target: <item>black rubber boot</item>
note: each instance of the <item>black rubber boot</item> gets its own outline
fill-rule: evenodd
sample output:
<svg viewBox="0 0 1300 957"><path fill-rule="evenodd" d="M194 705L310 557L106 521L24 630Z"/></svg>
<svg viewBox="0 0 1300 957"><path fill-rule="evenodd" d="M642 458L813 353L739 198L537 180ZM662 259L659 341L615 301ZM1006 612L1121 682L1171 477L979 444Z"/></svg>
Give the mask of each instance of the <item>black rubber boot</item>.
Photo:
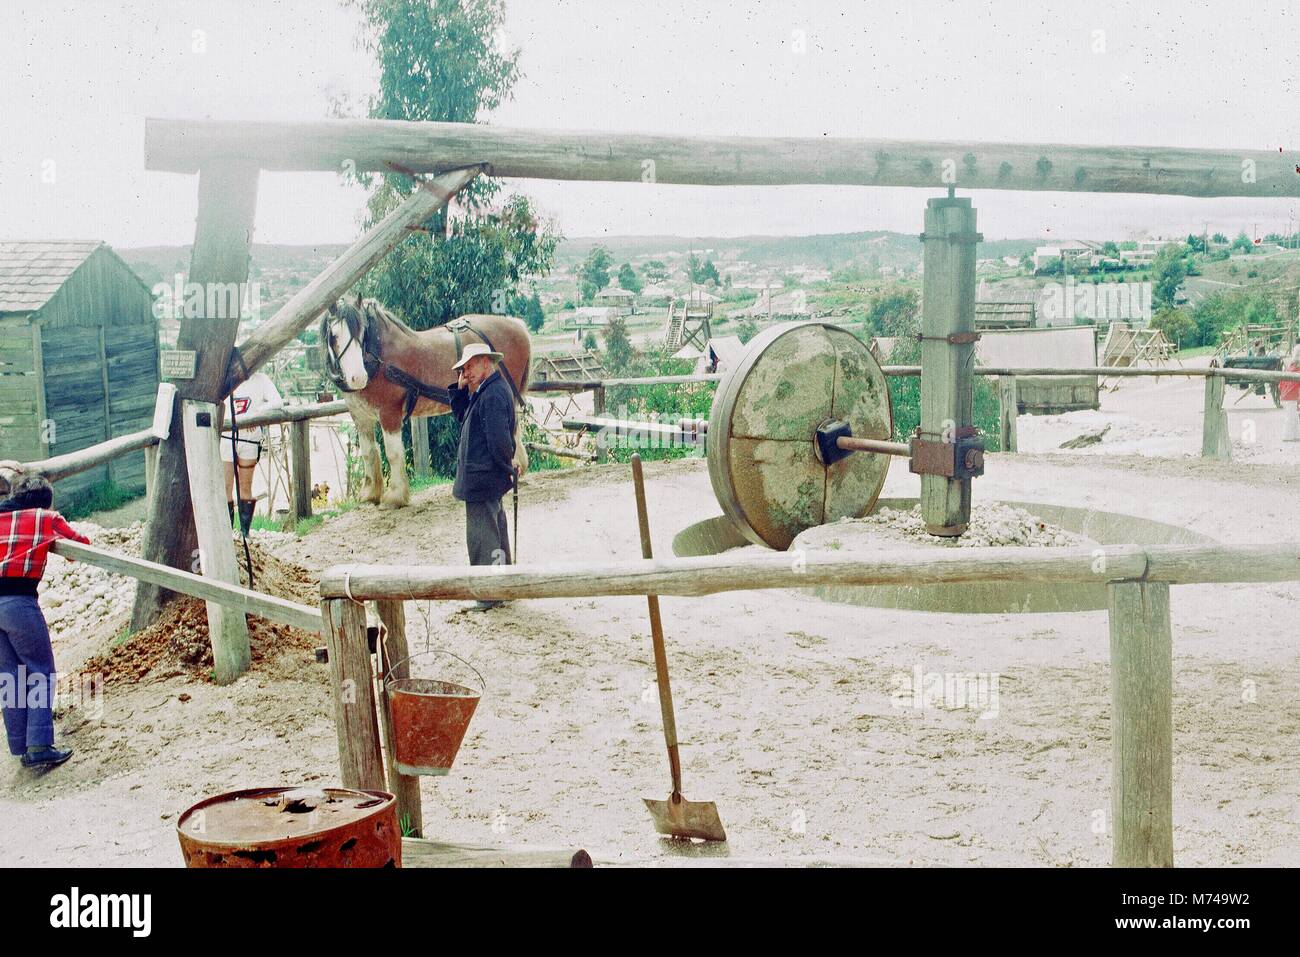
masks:
<svg viewBox="0 0 1300 957"><path fill-rule="evenodd" d="M229 518L230 524L233 529L234 526L234 521L235 507L234 502L228 501L228 508Z"/></svg>
<svg viewBox="0 0 1300 957"><path fill-rule="evenodd" d="M256 505L255 501L241 501L239 504L239 515L241 528L244 535L248 535L251 530L252 521Z"/></svg>

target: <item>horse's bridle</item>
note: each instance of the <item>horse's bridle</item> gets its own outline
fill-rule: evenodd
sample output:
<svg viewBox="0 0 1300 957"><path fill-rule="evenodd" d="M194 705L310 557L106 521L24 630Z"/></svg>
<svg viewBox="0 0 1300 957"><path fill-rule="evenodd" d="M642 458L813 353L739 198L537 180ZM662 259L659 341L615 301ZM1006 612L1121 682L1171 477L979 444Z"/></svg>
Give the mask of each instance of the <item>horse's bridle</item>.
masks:
<svg viewBox="0 0 1300 957"><path fill-rule="evenodd" d="M342 370L341 364L348 351L355 345L362 351L363 365L368 381L384 366L381 358L366 348L365 339L370 335L370 322L364 306L357 306L358 322L362 324L360 337L353 332L351 323L345 318L332 311L325 314L322 321L322 339L326 355L326 373L333 384L342 392L351 392L360 391L349 386ZM331 320L341 318L348 332L348 342L336 355L331 340Z"/></svg>

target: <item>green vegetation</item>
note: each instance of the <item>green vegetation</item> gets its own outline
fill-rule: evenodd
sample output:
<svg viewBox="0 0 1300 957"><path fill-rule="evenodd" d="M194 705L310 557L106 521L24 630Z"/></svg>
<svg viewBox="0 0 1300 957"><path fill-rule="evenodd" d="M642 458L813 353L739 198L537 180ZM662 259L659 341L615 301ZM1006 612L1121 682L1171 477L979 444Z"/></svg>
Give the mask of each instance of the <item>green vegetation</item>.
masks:
<svg viewBox="0 0 1300 957"><path fill-rule="evenodd" d="M144 496L144 488L126 489L110 479L65 497L59 495L56 485L55 507L69 520L81 519L98 512L115 510Z"/></svg>
<svg viewBox="0 0 1300 957"><path fill-rule="evenodd" d="M610 279L609 270L613 262L609 252L604 246L596 246L588 254L578 271L580 293L583 301L588 303L592 301L596 293L608 286Z"/></svg>
<svg viewBox="0 0 1300 957"><path fill-rule="evenodd" d="M921 384L919 376L890 376L888 382L893 412L895 441L905 441L920 424L920 402ZM986 376L975 376L973 388L973 423L984 434L987 450L994 451L1001 449L1000 416L999 400L995 385ZM910 338L899 338L887 360L887 365L920 365L920 343Z"/></svg>

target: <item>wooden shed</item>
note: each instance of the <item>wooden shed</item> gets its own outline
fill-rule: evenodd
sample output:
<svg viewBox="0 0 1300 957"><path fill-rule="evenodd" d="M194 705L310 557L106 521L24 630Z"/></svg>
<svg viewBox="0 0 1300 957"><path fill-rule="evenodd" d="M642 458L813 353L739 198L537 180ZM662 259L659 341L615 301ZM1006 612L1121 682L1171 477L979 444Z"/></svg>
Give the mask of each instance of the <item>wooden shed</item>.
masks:
<svg viewBox="0 0 1300 957"><path fill-rule="evenodd" d="M103 241L0 242L0 457L27 461L76 451L107 439L150 427L159 382L157 326L150 289ZM144 486L144 452L60 481L59 496L75 494L110 479L126 489Z"/></svg>

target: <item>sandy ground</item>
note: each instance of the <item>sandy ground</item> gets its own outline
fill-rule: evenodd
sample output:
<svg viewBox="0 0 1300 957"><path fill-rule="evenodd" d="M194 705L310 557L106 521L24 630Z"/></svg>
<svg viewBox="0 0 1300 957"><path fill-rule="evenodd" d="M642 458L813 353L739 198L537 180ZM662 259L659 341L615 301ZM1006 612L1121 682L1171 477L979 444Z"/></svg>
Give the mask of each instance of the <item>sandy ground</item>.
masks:
<svg viewBox="0 0 1300 957"><path fill-rule="evenodd" d="M1104 865L1109 861L1110 697L1105 613L959 616L836 605L786 591L663 600L688 798L716 800L731 839L718 855L909 865ZM656 837L639 798L666 796L668 785L644 599L522 601L487 614L466 614L460 605L407 604L412 647L431 642L472 660L488 688L451 776L423 781L426 836L454 841L582 846L605 858L670 863L684 853ZM0 770L0 864L179 865L174 819L200 797L233 788L336 780L338 757L324 669L290 652L225 689L176 677L108 690L100 720L76 710L59 722L63 739L79 751L71 763L40 778L9 765ZM1175 646L1175 854L1179 865L1300 865L1300 658L1294 640L1300 585L1184 586L1173 591ZM991 456L977 495L1102 508L1185 525L1227 543L1295 540L1300 482L1294 467L1054 453ZM639 556L628 468L613 465L529 477L522 493L520 546L525 563ZM277 552L311 569L349 562L463 563L462 514L445 486L425 490L405 512L353 509ZM718 511L702 461L649 466L648 494L657 555L667 555L676 530ZM997 712L911 704L910 688L917 672L997 675ZM884 494L916 495L918 481L896 462ZM1111 397L1140 398L1129 385Z"/></svg>

